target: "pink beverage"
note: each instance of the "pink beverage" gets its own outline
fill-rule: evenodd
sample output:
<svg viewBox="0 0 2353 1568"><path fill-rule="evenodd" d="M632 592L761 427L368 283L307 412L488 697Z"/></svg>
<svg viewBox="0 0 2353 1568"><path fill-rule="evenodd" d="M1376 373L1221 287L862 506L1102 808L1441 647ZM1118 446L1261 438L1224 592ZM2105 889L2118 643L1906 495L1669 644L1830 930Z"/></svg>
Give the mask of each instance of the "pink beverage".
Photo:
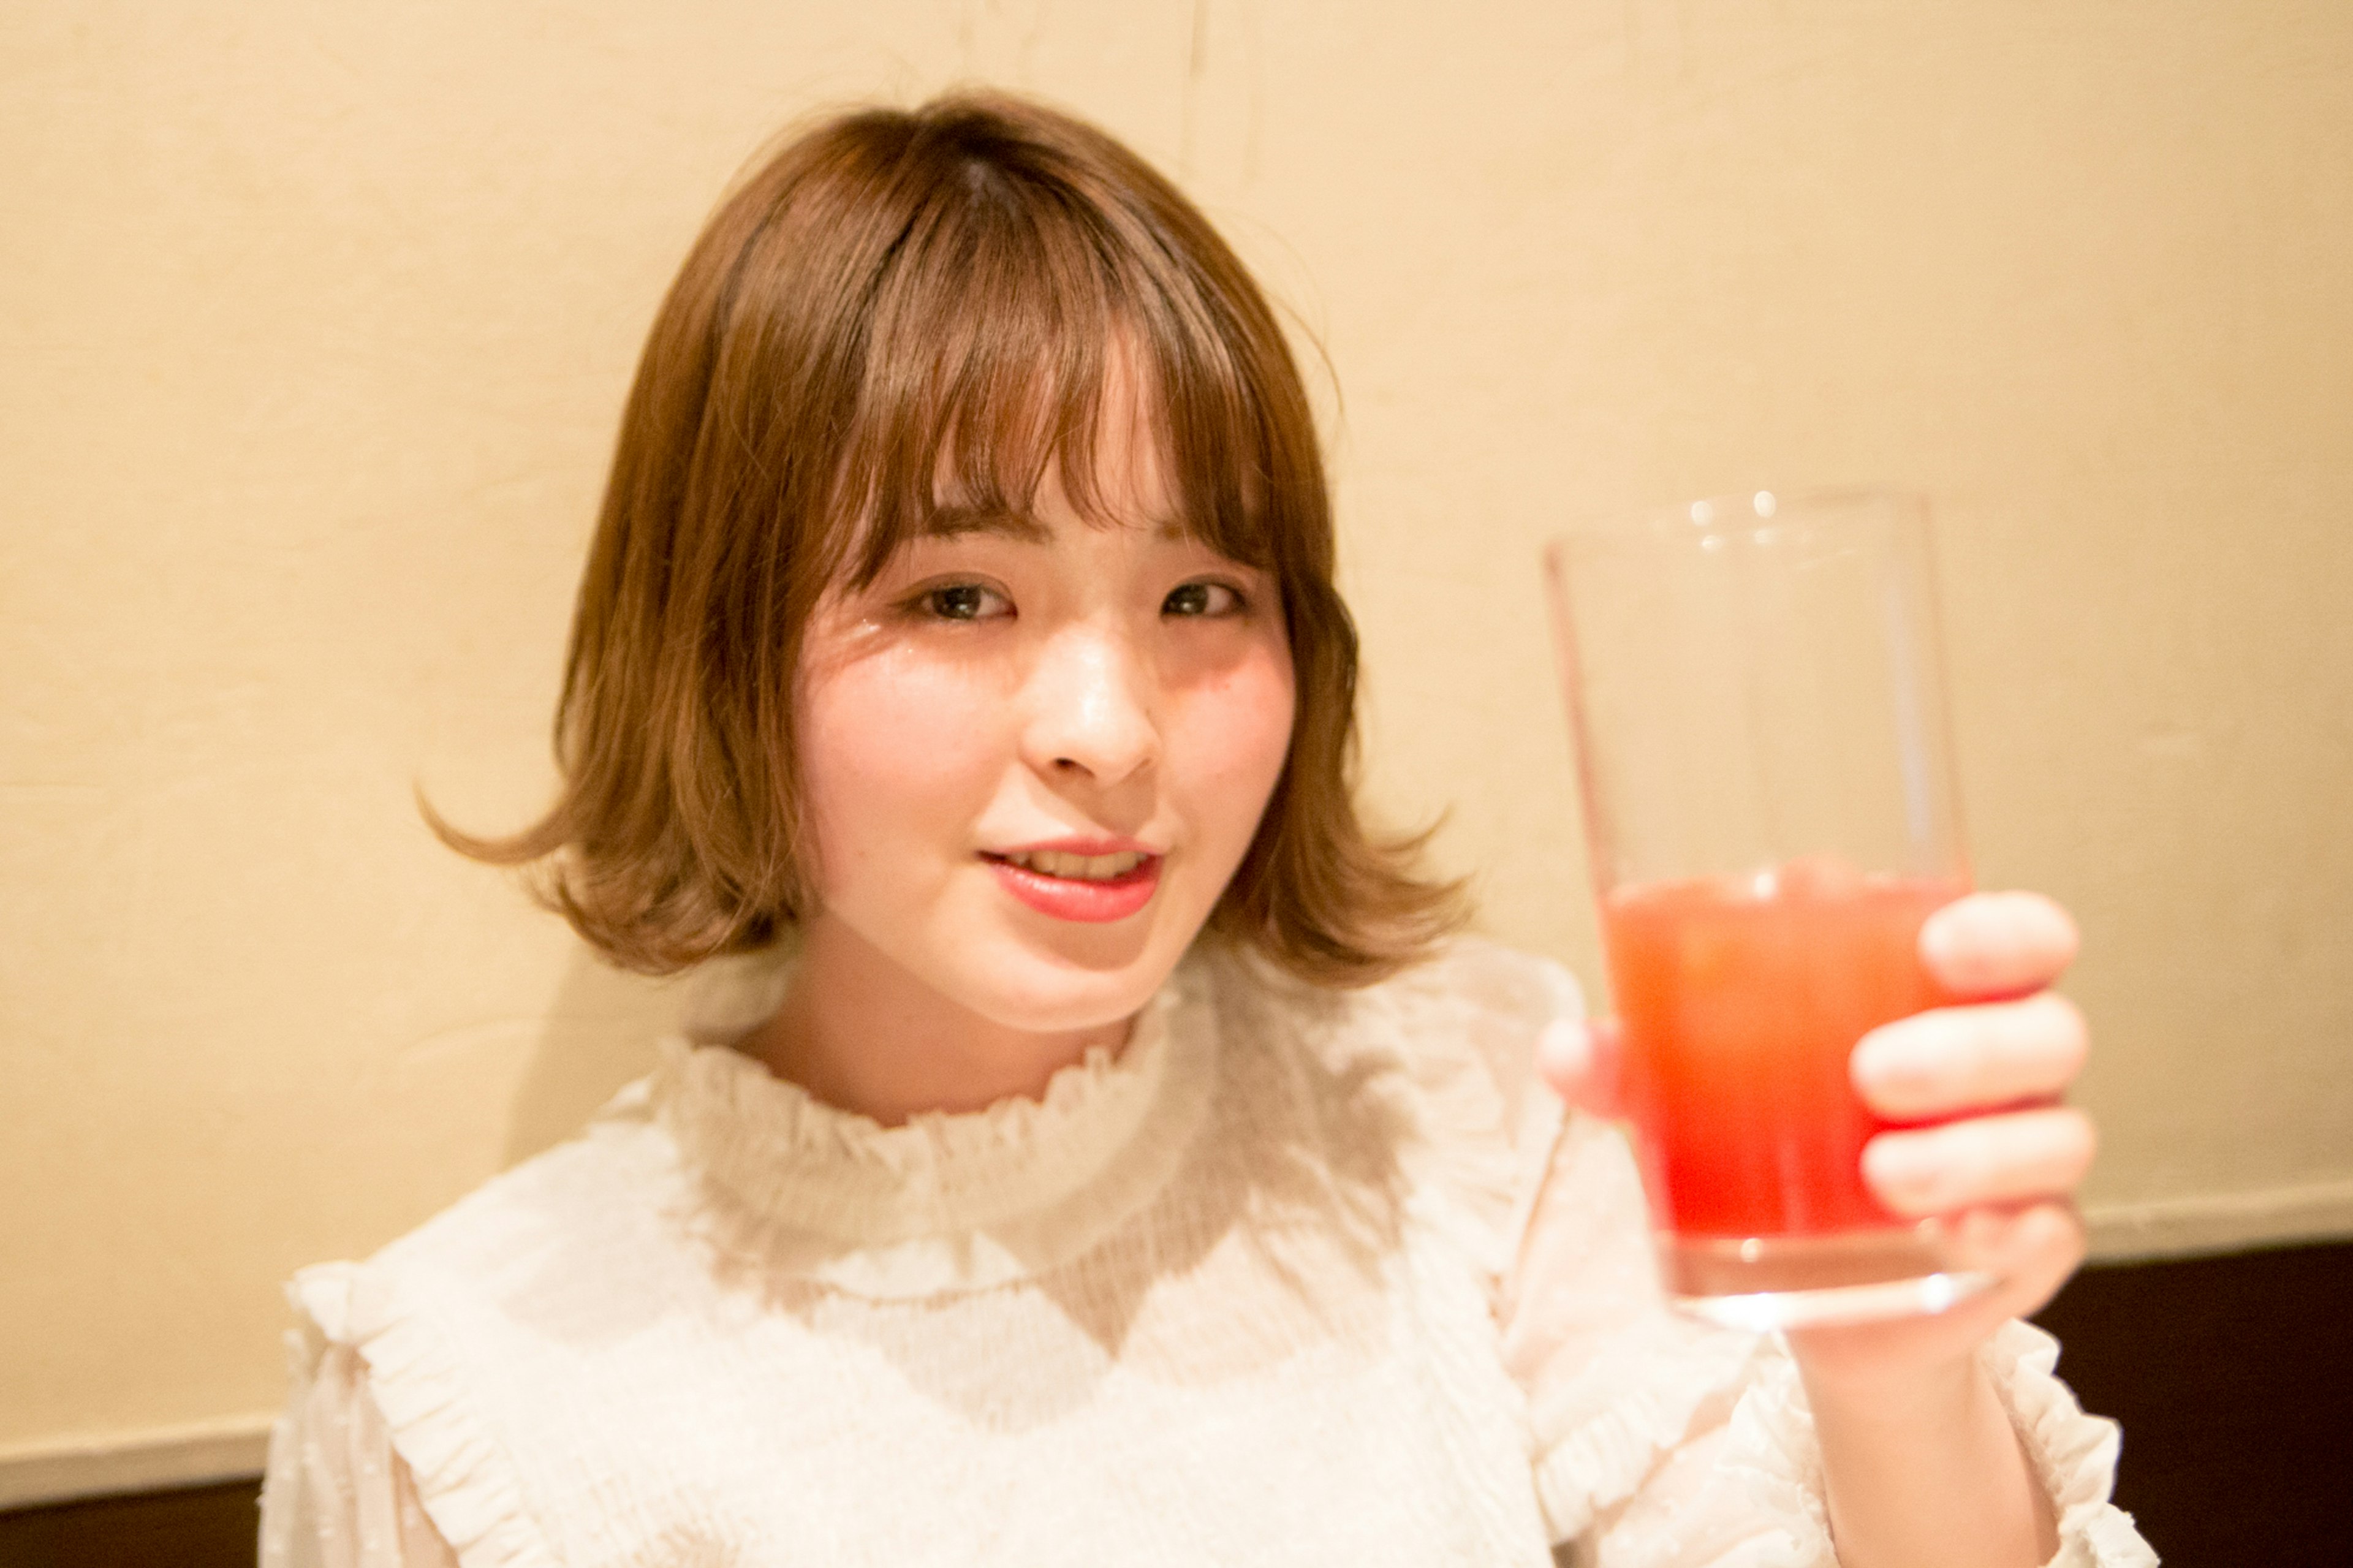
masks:
<svg viewBox="0 0 2353 1568"><path fill-rule="evenodd" d="M1860 876L1836 868L1801 862L1753 877L1622 886L1603 901L1612 988L1626 1042L1625 1091L1652 1214L1677 1256L1702 1259L1748 1241L1887 1231L1903 1226L1867 1193L1859 1172L1862 1144L1889 1124L1869 1112L1851 1086L1847 1063L1856 1043L1873 1027L1948 1000L1925 973L1915 953L1918 931L1928 914L1967 890L1957 881Z"/></svg>

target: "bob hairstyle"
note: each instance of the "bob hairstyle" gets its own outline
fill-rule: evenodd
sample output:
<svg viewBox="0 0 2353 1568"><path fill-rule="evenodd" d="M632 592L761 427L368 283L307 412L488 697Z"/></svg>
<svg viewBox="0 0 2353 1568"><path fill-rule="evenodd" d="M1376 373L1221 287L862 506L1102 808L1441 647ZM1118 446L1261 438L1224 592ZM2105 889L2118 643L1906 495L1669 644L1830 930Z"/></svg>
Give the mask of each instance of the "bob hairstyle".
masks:
<svg viewBox="0 0 2353 1568"><path fill-rule="evenodd" d="M807 618L829 585L870 583L903 542L975 512L1021 514L1050 465L1089 522L1106 522L1094 453L1107 377L1131 366L1187 531L1278 584L1298 691L1286 764L1253 839L1206 928L1313 984L1361 985L1417 960L1461 918L1461 885L1422 880L1412 868L1426 836L1376 839L1355 810L1356 632L1335 588L1328 490L1305 392L1271 310L1236 257L1173 185L1107 134L1063 114L1015 99L965 94L908 112L871 109L825 121L786 142L708 221L658 313L630 393L574 622L554 734L563 787L546 816L511 838L473 837L424 811L443 841L478 860L534 867L533 893L617 964L656 974L776 942L813 905L792 704L797 655Z"/></svg>

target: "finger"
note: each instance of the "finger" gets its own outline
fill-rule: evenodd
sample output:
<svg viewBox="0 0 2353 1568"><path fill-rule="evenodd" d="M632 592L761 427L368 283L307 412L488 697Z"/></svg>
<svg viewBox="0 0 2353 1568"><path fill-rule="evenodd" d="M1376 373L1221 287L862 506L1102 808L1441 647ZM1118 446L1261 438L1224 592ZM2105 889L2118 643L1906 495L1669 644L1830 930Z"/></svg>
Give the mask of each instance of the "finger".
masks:
<svg viewBox="0 0 2353 1568"><path fill-rule="evenodd" d="M2077 928L2064 909L2047 898L2031 892L1973 893L1934 912L1923 925L1917 944L1921 959L1934 979L1964 998L2022 994L2048 984L2071 963L2080 946Z"/></svg>
<svg viewBox="0 0 2353 1568"><path fill-rule="evenodd" d="M1989 1287L1935 1315L1787 1331L1810 1387L1822 1382L1869 1390L1873 1398L1884 1396L1889 1386L1913 1383L1922 1366L1954 1358L1966 1359L2009 1319L2030 1317L2050 1302L2080 1263L2084 1253L2082 1222L2070 1204L2052 1202L1967 1211L1945 1223L1939 1250L1949 1270L1989 1277Z"/></svg>
<svg viewBox="0 0 2353 1568"><path fill-rule="evenodd" d="M1536 1065L1547 1083L1572 1107L1594 1116L1614 1121L1622 1114L1619 1088L1620 1035L1612 1020L1560 1021L1547 1025L1539 1037L1535 1052Z"/></svg>
<svg viewBox="0 0 2353 1568"><path fill-rule="evenodd" d="M2090 1119L2072 1108L2052 1107L2002 1114L1973 1117L1933 1128L1882 1132L1864 1146L1862 1163L1865 1182L1878 1200L1898 1215L1925 1217L1974 1206L2072 1194L2089 1169L2097 1141Z"/></svg>
<svg viewBox="0 0 2353 1568"><path fill-rule="evenodd" d="M2010 1209L1978 1209L1960 1216L1948 1231L1947 1250L1956 1267L1986 1272L2000 1281L1988 1306L2003 1317L2029 1317L2050 1301L2084 1260L2086 1238L2081 1216L2071 1203L2044 1202Z"/></svg>
<svg viewBox="0 0 2353 1568"><path fill-rule="evenodd" d="M2021 1000L1932 1010L1883 1026L1862 1037L1850 1058L1850 1078L1865 1104L1881 1116L1896 1119L1938 1116L2056 1096L2072 1084L2084 1065L2089 1045L2084 1020L2073 1003L2044 991Z"/></svg>

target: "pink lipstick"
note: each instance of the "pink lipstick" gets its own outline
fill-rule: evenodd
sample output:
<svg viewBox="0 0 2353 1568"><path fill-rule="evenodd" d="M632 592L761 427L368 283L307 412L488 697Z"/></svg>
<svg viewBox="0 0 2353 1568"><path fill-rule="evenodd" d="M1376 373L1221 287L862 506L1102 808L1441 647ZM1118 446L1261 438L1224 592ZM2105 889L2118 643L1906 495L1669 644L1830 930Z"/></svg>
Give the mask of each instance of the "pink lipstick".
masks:
<svg viewBox="0 0 2353 1568"><path fill-rule="evenodd" d="M1057 919L1091 923L1113 922L1139 912L1155 893L1164 858L1131 841L1069 839L1024 847L1004 854L982 853L1008 892L1032 910ZM1145 857L1130 869L1109 878L1059 875L1014 862L1010 856L1057 855L1094 858L1136 853Z"/></svg>

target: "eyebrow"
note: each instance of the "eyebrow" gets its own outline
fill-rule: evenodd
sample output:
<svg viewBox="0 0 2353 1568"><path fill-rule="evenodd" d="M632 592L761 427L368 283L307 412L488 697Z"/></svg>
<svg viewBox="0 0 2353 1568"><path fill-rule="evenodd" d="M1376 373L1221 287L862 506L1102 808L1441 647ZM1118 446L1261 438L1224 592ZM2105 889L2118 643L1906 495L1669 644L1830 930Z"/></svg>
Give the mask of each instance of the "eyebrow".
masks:
<svg viewBox="0 0 2353 1568"><path fill-rule="evenodd" d="M1033 517L996 510L940 509L928 515L921 531L922 537L952 539L970 534L996 535L1032 543L1045 542L1050 536L1050 529Z"/></svg>
<svg viewBox="0 0 2353 1568"><path fill-rule="evenodd" d="M971 534L995 535L1029 543L1043 543L1051 538L1051 529L1032 516L995 510L968 510L943 509L928 515L921 531L921 537L951 539ZM1181 542L1193 536L1193 532L1178 516L1164 516L1154 523L1155 537L1165 542Z"/></svg>

